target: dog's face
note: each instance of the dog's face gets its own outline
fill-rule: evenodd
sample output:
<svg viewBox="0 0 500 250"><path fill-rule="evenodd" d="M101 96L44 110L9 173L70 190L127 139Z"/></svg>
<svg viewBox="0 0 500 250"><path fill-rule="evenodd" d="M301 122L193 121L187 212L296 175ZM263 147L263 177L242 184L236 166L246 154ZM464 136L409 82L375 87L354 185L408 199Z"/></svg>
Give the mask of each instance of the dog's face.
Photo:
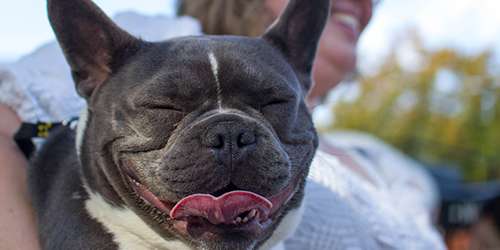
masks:
<svg viewBox="0 0 500 250"><path fill-rule="evenodd" d="M127 207L135 212L152 228L166 239L179 239L195 248L212 249L253 249L270 237L285 215L300 205L306 176L317 146L317 137L304 100L311 83L311 69L318 41L328 14L328 0L310 2L305 0L292 1L280 20L261 38L214 36L180 38L160 43L147 43L132 37L114 25L90 0L49 0L49 16L59 41L71 66L78 91L88 101L88 118L80 153L85 179L92 191L99 193L115 206Z"/></svg>

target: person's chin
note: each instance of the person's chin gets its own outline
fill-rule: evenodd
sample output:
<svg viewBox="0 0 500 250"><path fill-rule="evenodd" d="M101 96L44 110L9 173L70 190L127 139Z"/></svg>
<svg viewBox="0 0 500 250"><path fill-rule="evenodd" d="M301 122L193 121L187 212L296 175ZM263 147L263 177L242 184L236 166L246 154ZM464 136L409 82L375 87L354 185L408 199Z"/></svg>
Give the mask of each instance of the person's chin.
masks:
<svg viewBox="0 0 500 250"><path fill-rule="evenodd" d="M315 63L314 75L316 84L329 85L331 87L335 86L338 82L342 81L346 76L354 71L356 67L357 56L356 51L356 46L340 38L336 38L335 40L331 40L329 44L323 43L320 48L318 53L318 57Z"/></svg>
<svg viewBox="0 0 500 250"><path fill-rule="evenodd" d="M317 59L314 68L314 85L309 95L309 101L315 102L317 98L322 96L326 94L329 90L335 87L345 77L345 73L344 73L335 67L332 67L333 64L325 59Z"/></svg>
<svg viewBox="0 0 500 250"><path fill-rule="evenodd" d="M316 61L319 63L326 64L330 69L339 73L350 73L355 70L356 65L357 53L357 42L353 42L350 38L346 37L342 32L333 29L326 33L322 39L318 53L318 57ZM338 76L333 78L339 78Z"/></svg>

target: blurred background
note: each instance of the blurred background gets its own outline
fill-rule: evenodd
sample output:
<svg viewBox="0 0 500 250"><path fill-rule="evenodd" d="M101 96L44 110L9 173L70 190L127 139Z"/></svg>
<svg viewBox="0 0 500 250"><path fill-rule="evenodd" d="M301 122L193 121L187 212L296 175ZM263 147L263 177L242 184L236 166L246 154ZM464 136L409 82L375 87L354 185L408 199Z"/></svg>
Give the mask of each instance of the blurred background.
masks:
<svg viewBox="0 0 500 250"><path fill-rule="evenodd" d="M316 111L315 118L320 129L325 131L337 128L363 130L378 136L415 158L431 165L444 165L456 167L463 171L467 180L485 180L498 179L500 175L500 17L500 2L496 0L433 0L431 9L428 1L414 0L383 0L377 7L373 21L363 36L359 50L359 73L351 81L340 86L332 92L325 105ZM5 1L0 11L0 64L15 60L54 38L46 17L45 1L33 0ZM134 1L112 0L95 0L110 15L129 10L151 15L174 15L175 0L150 0Z"/></svg>
<svg viewBox="0 0 500 250"><path fill-rule="evenodd" d="M315 114L321 130L339 129L353 129L366 131L379 137L419 160L430 165L444 165L459 168L467 180L474 181L500 179L500 14L500 2L493 0L434 0L430 6L429 1L413 0L384 0L378 7L371 25L362 37L359 61L359 74L350 82L344 84L331 93L326 105Z"/></svg>

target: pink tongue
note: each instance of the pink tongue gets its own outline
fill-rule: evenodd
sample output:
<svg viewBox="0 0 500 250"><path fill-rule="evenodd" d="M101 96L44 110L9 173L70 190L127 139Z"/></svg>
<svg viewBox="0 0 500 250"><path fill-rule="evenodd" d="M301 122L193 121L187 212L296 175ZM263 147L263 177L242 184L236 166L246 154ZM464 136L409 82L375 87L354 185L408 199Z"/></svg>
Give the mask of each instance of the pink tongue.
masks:
<svg viewBox="0 0 500 250"><path fill-rule="evenodd" d="M207 194L195 194L187 197L178 202L170 212L170 217L174 219L181 219L193 216L202 217L206 219L211 223L216 225L221 224L232 224L238 215L256 209L258 212L258 218L261 222L267 219L271 211L273 204L267 199L255 193L244 191L234 191L225 194L219 197L215 197Z"/></svg>

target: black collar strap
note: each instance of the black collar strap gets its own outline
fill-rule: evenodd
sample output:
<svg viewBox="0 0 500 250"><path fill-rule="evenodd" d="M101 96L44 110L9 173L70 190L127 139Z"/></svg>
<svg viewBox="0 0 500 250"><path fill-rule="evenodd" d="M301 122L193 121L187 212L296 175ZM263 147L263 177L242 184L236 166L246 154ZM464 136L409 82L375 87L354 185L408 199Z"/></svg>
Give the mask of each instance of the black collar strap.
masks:
<svg viewBox="0 0 500 250"><path fill-rule="evenodd" d="M22 123L21 126L14 136L14 140L20 149L27 158L31 156L35 149L32 139L38 138L40 139L44 139L48 138L51 133L56 129L60 127L67 127L73 130L75 129L79 118L73 118L62 122L54 122L56 123L48 122L26 123Z"/></svg>

